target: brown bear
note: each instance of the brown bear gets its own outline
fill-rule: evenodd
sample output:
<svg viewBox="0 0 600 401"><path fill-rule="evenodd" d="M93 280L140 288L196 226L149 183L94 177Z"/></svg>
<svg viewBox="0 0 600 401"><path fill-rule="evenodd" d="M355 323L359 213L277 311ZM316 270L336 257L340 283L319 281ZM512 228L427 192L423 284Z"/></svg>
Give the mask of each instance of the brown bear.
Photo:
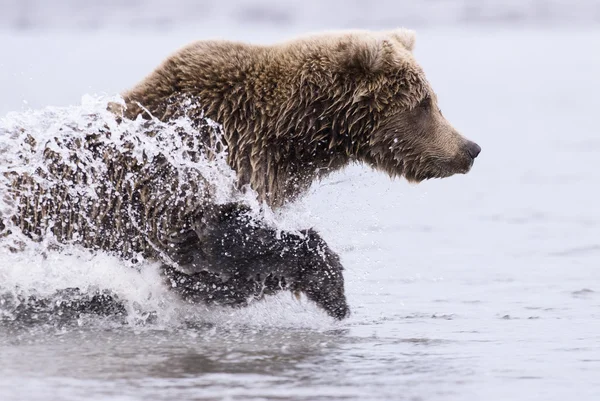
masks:
<svg viewBox="0 0 600 401"><path fill-rule="evenodd" d="M123 94L126 104L124 117L151 116L167 121L184 113L200 122L206 116L222 124L230 165L237 173L240 185L249 184L270 206L280 206L303 193L313 181L354 161L361 162L394 176L402 176L414 182L468 172L480 151L478 145L462 137L446 120L438 107L436 96L412 54L415 40L415 32L399 29L385 32L354 31L315 35L272 46L260 46L224 41L198 41L176 52L137 86ZM186 112L181 106L190 102L201 107Z"/></svg>
<svg viewBox="0 0 600 401"><path fill-rule="evenodd" d="M209 189L200 171L174 166L168 146L152 156L142 144L160 137L172 122L185 115L193 122L191 128L174 136L191 161L201 154L226 148L229 166L237 173L237 186L251 186L268 205L278 207L300 195L316 180L353 162L361 162L394 176L403 176L413 182L468 172L481 148L463 137L442 117L435 95L413 55L414 33L403 29L386 32L359 31L316 35L273 46L258 46L222 41L199 41L174 54L137 86L123 94L124 105L110 104L110 109L122 117L121 128L140 116L149 120L144 135L114 126L110 130L93 120L64 136L59 135L44 143L18 129L10 134L23 141L21 160L43 160L34 172L5 171L10 195L19 209L11 216L1 216L0 230L24 232L29 237L40 238L50 231L59 242L78 242L89 248L113 251L131 259L139 255L163 260L165 276L186 299L241 305L246 298L285 289L304 292L336 319L348 316L340 261L316 232L282 233L249 216L243 205L234 203L211 213ZM215 128L206 118L222 123L223 131Z"/></svg>

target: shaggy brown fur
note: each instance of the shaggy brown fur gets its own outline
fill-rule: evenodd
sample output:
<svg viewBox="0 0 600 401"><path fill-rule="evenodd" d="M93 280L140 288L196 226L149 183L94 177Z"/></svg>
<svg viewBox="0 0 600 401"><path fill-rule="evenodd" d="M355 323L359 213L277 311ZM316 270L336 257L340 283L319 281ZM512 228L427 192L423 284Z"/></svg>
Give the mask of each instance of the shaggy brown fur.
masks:
<svg viewBox="0 0 600 401"><path fill-rule="evenodd" d="M315 179L345 166L353 161L364 162L393 176L403 176L412 181L468 172L479 150L478 146L460 136L443 117L437 106L437 99L411 52L414 44L414 35L411 31L398 30L389 32L372 32L360 31L317 35L273 46L258 46L222 41L200 41L187 46L170 57L141 83L124 94L127 107L123 114L129 118L150 113L164 122L182 113L180 97L190 98L204 110L209 118L223 124L230 165L237 172L240 185L248 184L272 206L279 206L305 191ZM196 112L196 121L202 121L200 110Z"/></svg>

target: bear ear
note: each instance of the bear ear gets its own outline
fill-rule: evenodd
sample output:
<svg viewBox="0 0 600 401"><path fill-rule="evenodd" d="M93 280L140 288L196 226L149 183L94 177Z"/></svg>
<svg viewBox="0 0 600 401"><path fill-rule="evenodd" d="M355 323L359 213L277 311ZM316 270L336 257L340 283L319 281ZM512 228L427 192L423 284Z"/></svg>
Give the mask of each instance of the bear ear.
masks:
<svg viewBox="0 0 600 401"><path fill-rule="evenodd" d="M370 73L376 72L381 69L384 63L384 45L382 40L371 38L367 40L355 40L345 45L341 61L344 67L350 70L355 70Z"/></svg>
<svg viewBox="0 0 600 401"><path fill-rule="evenodd" d="M403 28L399 28L390 32L390 36L408 50L412 52L414 48L416 39L416 35L415 31Z"/></svg>

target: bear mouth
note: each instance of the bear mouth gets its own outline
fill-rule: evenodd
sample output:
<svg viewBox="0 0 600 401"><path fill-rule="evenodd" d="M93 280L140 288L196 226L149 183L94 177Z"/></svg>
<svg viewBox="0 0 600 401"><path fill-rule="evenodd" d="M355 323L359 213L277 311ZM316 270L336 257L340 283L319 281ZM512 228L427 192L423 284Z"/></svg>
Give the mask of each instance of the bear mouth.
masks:
<svg viewBox="0 0 600 401"><path fill-rule="evenodd" d="M406 169L403 175L410 183L419 183L426 180L446 178L458 174L467 174L471 169L474 163L474 159L470 158L461 158L458 160L454 159L450 159L430 161L426 161L418 166L414 166L410 169Z"/></svg>

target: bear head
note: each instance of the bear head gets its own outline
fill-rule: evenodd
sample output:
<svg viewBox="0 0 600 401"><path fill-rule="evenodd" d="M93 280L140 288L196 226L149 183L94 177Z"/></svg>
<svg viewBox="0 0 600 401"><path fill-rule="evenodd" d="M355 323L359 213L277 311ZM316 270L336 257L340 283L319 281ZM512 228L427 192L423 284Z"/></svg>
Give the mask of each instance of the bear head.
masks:
<svg viewBox="0 0 600 401"><path fill-rule="evenodd" d="M436 95L413 55L415 36L414 31L399 29L387 32L356 32L333 34L327 40L332 48L330 65L320 71L331 70L336 94L328 103L332 129L317 134L316 140L325 141L329 149L348 155L349 159L365 163L392 176L402 176L413 183L432 178L441 178L468 172L481 150L477 144L463 137L446 119L441 112ZM330 94L331 89L324 89Z"/></svg>

